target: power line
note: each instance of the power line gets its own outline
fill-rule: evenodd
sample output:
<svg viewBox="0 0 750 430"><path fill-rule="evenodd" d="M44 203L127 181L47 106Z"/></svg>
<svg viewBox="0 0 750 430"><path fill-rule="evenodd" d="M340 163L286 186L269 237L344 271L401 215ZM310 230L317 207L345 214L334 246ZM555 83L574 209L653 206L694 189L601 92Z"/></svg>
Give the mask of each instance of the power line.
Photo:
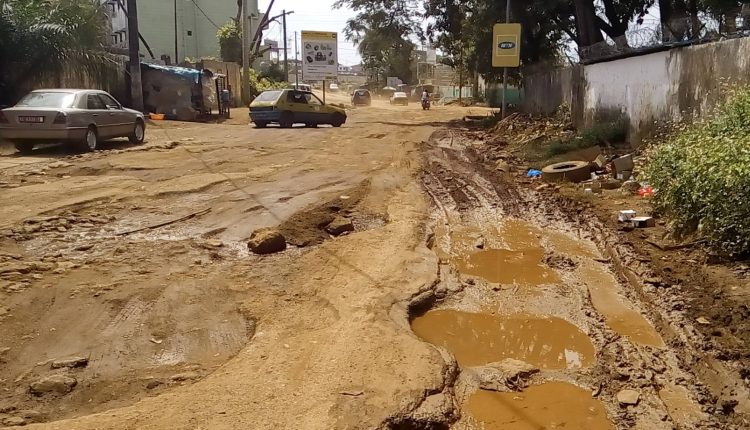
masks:
<svg viewBox="0 0 750 430"><path fill-rule="evenodd" d="M219 26L213 21L211 19L196 2L195 0L190 0L203 15L217 30L220 29L220 26Z"/></svg>

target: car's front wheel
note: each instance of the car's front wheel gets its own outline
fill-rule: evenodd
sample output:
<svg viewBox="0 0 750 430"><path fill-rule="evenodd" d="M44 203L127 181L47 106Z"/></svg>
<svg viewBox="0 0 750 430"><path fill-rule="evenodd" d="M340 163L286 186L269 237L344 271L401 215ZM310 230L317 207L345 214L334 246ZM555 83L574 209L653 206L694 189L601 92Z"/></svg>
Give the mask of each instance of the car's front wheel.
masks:
<svg viewBox="0 0 750 430"><path fill-rule="evenodd" d="M138 120L134 126L134 130L128 138L131 144L142 144L145 139L145 126L142 121Z"/></svg>
<svg viewBox="0 0 750 430"><path fill-rule="evenodd" d="M86 152L96 151L98 144L98 135L96 129L91 125L87 130L83 141L78 143L78 147L81 151Z"/></svg>
<svg viewBox="0 0 750 430"><path fill-rule="evenodd" d="M346 119L343 115L339 114L335 114L333 117L331 124L334 127L340 127L345 123Z"/></svg>
<svg viewBox="0 0 750 430"><path fill-rule="evenodd" d="M32 153L34 147L34 143L22 142L15 142L14 145L17 151L22 154L27 155Z"/></svg>
<svg viewBox="0 0 750 430"><path fill-rule="evenodd" d="M292 128L294 124L294 115L292 112L287 111L283 112L282 112L280 117L279 124L281 128Z"/></svg>

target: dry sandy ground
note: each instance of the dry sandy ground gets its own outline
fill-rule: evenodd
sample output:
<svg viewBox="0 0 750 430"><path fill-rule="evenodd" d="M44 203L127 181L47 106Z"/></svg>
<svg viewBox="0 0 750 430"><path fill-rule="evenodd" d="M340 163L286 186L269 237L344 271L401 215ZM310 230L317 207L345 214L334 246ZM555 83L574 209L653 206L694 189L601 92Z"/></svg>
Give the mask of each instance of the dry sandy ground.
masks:
<svg viewBox="0 0 750 430"><path fill-rule="evenodd" d="M138 147L116 142L93 154L72 155L63 148L41 148L29 157L3 155L0 164L0 424L55 429L467 429L528 429L570 424L567 428L610 429L743 428L716 413L718 401L681 356L690 352L674 340L683 335L623 279L607 249L607 232L559 211L548 211L536 194L516 190L512 182L481 166L482 142L473 141L449 121L487 112L481 108L437 107L425 113L416 104L397 108L378 102L374 107L353 110L344 128L252 129L236 110L237 120L222 124L159 123L149 127L147 144ZM283 253L262 257L248 253L246 241L255 229L279 227L290 245ZM503 358L528 360L536 377L510 375L508 368L481 368ZM355 231L337 238L323 230L336 216L351 218ZM544 414L549 402L563 408L568 421ZM638 394L634 405L617 398L624 389ZM516 392L530 384L528 405ZM559 403L583 393L580 403ZM513 406L497 415L499 405ZM743 397L741 386L731 396Z"/></svg>

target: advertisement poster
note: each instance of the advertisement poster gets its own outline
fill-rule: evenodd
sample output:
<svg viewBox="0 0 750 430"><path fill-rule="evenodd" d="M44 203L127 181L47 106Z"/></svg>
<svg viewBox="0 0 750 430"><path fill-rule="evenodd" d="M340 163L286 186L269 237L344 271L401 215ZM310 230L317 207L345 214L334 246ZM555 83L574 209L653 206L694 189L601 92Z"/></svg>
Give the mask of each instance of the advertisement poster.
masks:
<svg viewBox="0 0 750 430"><path fill-rule="evenodd" d="M334 32L302 31L301 43L302 47L303 77L305 81L312 81L333 80L337 79L338 73L338 35Z"/></svg>
<svg viewBox="0 0 750 430"><path fill-rule="evenodd" d="M492 61L493 67L511 67L515 68L520 66L520 47L521 25L517 23L511 23L507 24L495 24L493 30L493 36L494 44L492 55Z"/></svg>

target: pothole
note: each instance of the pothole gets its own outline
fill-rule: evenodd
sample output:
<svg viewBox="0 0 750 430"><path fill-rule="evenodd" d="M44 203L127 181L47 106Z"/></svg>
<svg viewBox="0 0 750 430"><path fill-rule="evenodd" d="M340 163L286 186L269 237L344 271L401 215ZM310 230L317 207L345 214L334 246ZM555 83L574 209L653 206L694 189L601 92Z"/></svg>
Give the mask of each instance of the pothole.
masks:
<svg viewBox="0 0 750 430"><path fill-rule="evenodd" d="M487 430L519 430L566 429L608 430L613 428L603 405L591 396L590 391L571 384L559 382L549 382L544 384L531 386L522 392L496 392L480 390L471 395L463 408L476 423L478 427Z"/></svg>
<svg viewBox="0 0 750 430"><path fill-rule="evenodd" d="M559 277L551 268L541 265L545 250L541 248L532 248L517 251L501 249L491 249L471 254L463 257L459 257L456 261L459 271L467 275L480 277L492 283L505 284L539 285L559 282Z"/></svg>
<svg viewBox="0 0 750 430"><path fill-rule="evenodd" d="M520 360L545 369L575 369L592 365L595 358L595 349L589 338L574 325L560 318L519 315L506 317L477 313L470 313L451 310L435 310L413 320L412 329L417 336L434 345L444 347L453 354L461 367L479 366L509 358Z"/></svg>

